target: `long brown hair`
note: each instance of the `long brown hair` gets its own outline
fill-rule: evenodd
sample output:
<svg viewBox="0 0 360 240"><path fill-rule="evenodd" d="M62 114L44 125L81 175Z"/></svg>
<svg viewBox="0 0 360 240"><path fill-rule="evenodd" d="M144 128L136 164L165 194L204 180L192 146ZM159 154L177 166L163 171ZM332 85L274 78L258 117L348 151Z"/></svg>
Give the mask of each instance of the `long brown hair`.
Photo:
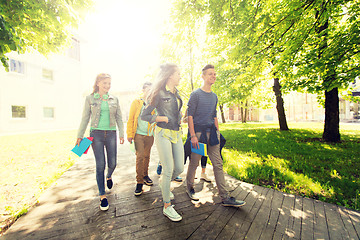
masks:
<svg viewBox="0 0 360 240"><path fill-rule="evenodd" d="M157 81L153 86L149 95L149 103L152 104L155 98L161 89L163 89L164 90L167 83L170 77L177 71L178 67L176 64L170 63L165 63L160 66L160 70L157 76Z"/></svg>
<svg viewBox="0 0 360 240"><path fill-rule="evenodd" d="M99 87L97 85L99 82L105 79L110 78L111 80L111 76L109 74L103 73L101 73L97 75L93 88L93 90L92 94L93 94L99 91Z"/></svg>

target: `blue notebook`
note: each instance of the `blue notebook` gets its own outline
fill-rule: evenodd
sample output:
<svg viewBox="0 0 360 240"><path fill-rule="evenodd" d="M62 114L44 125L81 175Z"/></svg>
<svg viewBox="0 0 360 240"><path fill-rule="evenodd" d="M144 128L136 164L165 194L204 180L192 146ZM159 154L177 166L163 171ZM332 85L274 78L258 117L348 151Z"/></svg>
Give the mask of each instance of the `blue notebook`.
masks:
<svg viewBox="0 0 360 240"><path fill-rule="evenodd" d="M83 138L79 145L80 146L76 145L71 151L73 152L79 156L80 157L81 157L83 153L84 155L84 152L88 149L92 142L92 141L87 138Z"/></svg>
<svg viewBox="0 0 360 240"><path fill-rule="evenodd" d="M194 148L192 145L193 144L189 144L191 145L191 151L194 153L196 153L203 156L208 156L207 153L207 145L203 143L200 143L199 141L199 149Z"/></svg>

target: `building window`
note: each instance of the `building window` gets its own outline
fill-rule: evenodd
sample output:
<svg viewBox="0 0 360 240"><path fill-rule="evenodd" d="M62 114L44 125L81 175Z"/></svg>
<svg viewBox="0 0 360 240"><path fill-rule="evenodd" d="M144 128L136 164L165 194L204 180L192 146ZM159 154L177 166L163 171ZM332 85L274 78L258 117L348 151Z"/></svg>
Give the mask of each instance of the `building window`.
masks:
<svg viewBox="0 0 360 240"><path fill-rule="evenodd" d="M48 69L44 69L43 67L42 71L42 75L43 79L50 81L53 81L53 71Z"/></svg>
<svg viewBox="0 0 360 240"><path fill-rule="evenodd" d="M68 56L79 61L80 61L80 41L75 38L72 38L72 41L71 46L68 50Z"/></svg>
<svg viewBox="0 0 360 240"><path fill-rule="evenodd" d="M54 108L52 107L44 107L43 110L43 114L44 118L54 118Z"/></svg>
<svg viewBox="0 0 360 240"><path fill-rule="evenodd" d="M12 118L26 118L26 107L24 106L18 106L12 105Z"/></svg>
<svg viewBox="0 0 360 240"><path fill-rule="evenodd" d="M14 72L22 74L26 73L25 72L25 66L24 62L19 61L14 59L10 59L10 72Z"/></svg>

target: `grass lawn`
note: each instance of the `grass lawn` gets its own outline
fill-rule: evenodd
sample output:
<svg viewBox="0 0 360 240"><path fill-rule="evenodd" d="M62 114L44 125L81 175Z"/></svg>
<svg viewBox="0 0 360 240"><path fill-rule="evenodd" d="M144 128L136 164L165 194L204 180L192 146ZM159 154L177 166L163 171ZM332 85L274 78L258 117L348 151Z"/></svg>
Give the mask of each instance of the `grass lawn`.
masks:
<svg viewBox="0 0 360 240"><path fill-rule="evenodd" d="M0 145L2 150L0 152L0 162L1 166L0 171L0 233L5 230L7 225L23 214L27 212L28 208L37 202L37 200L41 193L62 175L76 160L77 156L70 151L74 145L76 140L76 130L72 131L64 131L7 136L0 136Z"/></svg>
<svg viewBox="0 0 360 240"><path fill-rule="evenodd" d="M360 210L360 124L341 124L340 129L342 142L334 144L330 144L320 141L324 127L322 123L289 123L290 131L279 131L277 123L271 124L249 123L244 124L238 123L230 123L220 125L221 132L227 140L223 153L224 161L224 170L234 177L243 181L271 188L285 192L309 197L355 209Z"/></svg>

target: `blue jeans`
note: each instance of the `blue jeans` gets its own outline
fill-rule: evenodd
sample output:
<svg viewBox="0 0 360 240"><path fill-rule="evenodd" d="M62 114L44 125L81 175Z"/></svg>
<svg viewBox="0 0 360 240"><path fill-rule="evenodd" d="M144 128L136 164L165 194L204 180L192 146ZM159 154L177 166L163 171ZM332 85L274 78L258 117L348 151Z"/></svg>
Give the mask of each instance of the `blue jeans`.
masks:
<svg viewBox="0 0 360 240"><path fill-rule="evenodd" d="M104 173L106 164L105 153L104 149L106 148L107 161L108 165L107 178L111 178L112 174L115 169L117 161L117 144L116 131L93 130L90 132L90 136L93 137L92 148L95 156L96 166L96 178L99 191L99 195L105 195L105 178Z"/></svg>

